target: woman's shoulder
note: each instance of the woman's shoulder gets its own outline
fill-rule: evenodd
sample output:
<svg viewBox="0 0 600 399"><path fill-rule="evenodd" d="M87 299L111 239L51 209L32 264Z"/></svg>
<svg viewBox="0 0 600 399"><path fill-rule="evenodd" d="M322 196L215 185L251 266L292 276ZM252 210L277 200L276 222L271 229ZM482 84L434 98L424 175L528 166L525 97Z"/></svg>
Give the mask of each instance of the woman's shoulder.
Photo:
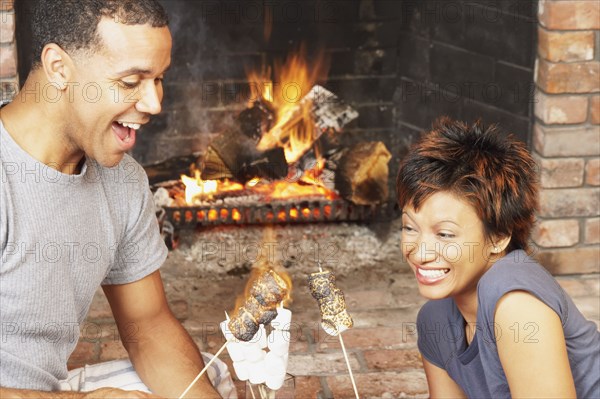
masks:
<svg viewBox="0 0 600 399"><path fill-rule="evenodd" d="M483 275L478 284L477 290L478 302L481 312L493 314L499 299L512 291L522 291L532 294L558 313L561 317L565 315L567 307L566 294L551 274L531 257L522 250L518 250L509 253L499 260Z"/></svg>
<svg viewBox="0 0 600 399"><path fill-rule="evenodd" d="M478 284L478 291L483 292L493 292L498 290L511 289L519 289L514 287L526 288L530 285L547 289L560 290L560 286L549 272L534 259L522 250L516 250L507 254L499 260L483 275Z"/></svg>

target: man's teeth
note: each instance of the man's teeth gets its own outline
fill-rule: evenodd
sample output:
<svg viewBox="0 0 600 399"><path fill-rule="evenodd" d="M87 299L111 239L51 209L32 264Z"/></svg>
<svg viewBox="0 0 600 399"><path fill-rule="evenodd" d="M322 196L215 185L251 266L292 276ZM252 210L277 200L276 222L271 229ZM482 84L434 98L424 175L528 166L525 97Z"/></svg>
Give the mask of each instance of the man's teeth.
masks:
<svg viewBox="0 0 600 399"><path fill-rule="evenodd" d="M138 130L141 126L141 124L129 123L119 122L117 122L123 126L136 130Z"/></svg>
<svg viewBox="0 0 600 399"><path fill-rule="evenodd" d="M428 270L419 268L418 270L421 275L428 278L435 278L440 277L449 272L449 269L442 269Z"/></svg>

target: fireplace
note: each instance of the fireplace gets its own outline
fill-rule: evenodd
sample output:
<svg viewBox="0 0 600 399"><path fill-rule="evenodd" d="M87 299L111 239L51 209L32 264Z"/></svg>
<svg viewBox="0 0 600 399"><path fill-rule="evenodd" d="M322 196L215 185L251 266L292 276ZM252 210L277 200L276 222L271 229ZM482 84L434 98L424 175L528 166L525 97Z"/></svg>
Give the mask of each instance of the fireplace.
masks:
<svg viewBox="0 0 600 399"><path fill-rule="evenodd" d="M132 155L146 167L152 184L170 190L181 183L181 173L197 180L189 164L201 168L217 143L245 110L252 108L264 86L265 71L273 71L302 48L311 78L310 85L298 85L297 78L270 73L273 89L298 88L296 103L317 86L333 94L357 113L334 133L326 132L319 140L320 154L311 146L312 158L318 164L321 155L327 163L330 149L348 150L362 143L381 143L390 154L383 198L367 203L354 201L334 187L335 196L299 197L290 202L275 198L247 201L238 195L214 196L211 200L192 203L168 202L163 204L162 221L167 221L173 232L188 231L180 234L184 259L205 258L197 249L207 241L252 238L240 229L257 232L257 224L279 223L281 232L291 243L308 238L314 247L324 232L337 231L344 237L359 232L381 242L393 252L398 245L392 224L396 218L394 180L400 160L419 135L437 117L444 114L468 121L482 117L487 123L500 122L504 131L513 133L527 143L531 144L533 69L536 38L535 1L503 2L457 2L376 0L372 1L182 1L174 0L163 2L170 16L174 42L172 66L166 77L163 110L141 133ZM28 29L16 30L20 58L18 64L22 74L28 69ZM215 259L223 271L240 270L240 264L221 256ZM26 16L30 2L17 3L17 26L21 15ZM351 250L343 240L335 242L337 255ZM374 263L366 257L359 257L352 267L364 267ZM170 173L155 173L159 164L170 165ZM248 180L237 175L230 181L247 186Z"/></svg>

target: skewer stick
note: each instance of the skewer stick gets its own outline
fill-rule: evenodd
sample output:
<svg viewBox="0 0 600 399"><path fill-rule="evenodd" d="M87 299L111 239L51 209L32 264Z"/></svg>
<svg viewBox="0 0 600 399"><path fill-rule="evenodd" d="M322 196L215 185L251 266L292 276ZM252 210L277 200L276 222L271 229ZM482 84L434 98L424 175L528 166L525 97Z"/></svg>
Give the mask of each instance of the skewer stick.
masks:
<svg viewBox="0 0 600 399"><path fill-rule="evenodd" d="M255 394L253 390L252 385L250 382L249 385L251 393L253 399L256 399Z"/></svg>
<svg viewBox="0 0 600 399"><path fill-rule="evenodd" d="M229 342L230 341L226 341L213 357L205 366L191 383L186 389L179 397L178 399L182 399L195 384L202 376L208 369L208 368L217 358L226 347Z"/></svg>
<svg viewBox="0 0 600 399"><path fill-rule="evenodd" d="M353 375L350 364L349 360L345 347L341 332L338 335L340 342L341 346L345 359L349 373L352 384L356 398L357 399L359 399L359 396L355 381Z"/></svg>

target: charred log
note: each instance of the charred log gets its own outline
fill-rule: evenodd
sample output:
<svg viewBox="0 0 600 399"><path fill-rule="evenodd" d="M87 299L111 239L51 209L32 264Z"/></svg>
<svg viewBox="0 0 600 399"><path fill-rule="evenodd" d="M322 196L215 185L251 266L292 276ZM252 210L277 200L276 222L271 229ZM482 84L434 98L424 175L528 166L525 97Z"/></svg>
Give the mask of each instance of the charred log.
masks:
<svg viewBox="0 0 600 399"><path fill-rule="evenodd" d="M388 199L388 174L389 176L388 163L391 158L391 154L382 142L364 142L357 144L349 149L341 158L336 171L335 178L335 186L342 197L360 205L366 205L382 203Z"/></svg>
<svg viewBox="0 0 600 399"><path fill-rule="evenodd" d="M275 113L270 104L261 99L254 102L251 108L247 108L240 113L237 118L241 131L248 137L252 139L257 144L263 134L271 129L273 125L275 117Z"/></svg>
<svg viewBox="0 0 600 399"><path fill-rule="evenodd" d="M256 142L241 131L239 127L232 127L218 136L210 145L205 158L201 177L205 180L212 180L222 178L233 178L243 183L255 177L274 179L284 178L288 171L284 151L279 147L262 152L255 149Z"/></svg>
<svg viewBox="0 0 600 399"><path fill-rule="evenodd" d="M150 185L169 180L178 180L182 174L190 175L191 169L199 167L198 154L190 154L192 155L180 156L171 158L159 163L146 166L144 168L148 176Z"/></svg>

